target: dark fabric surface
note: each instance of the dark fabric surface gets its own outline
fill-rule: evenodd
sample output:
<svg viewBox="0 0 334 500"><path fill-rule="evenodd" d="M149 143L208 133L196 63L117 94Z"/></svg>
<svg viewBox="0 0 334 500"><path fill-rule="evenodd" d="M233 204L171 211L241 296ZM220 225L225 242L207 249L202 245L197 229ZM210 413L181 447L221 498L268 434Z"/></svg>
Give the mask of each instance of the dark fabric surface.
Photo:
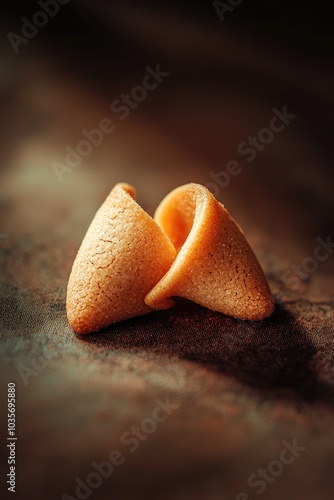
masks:
<svg viewBox="0 0 334 500"><path fill-rule="evenodd" d="M1 171L1 213L0 240L1 270L0 303L1 337L1 429L6 429L5 396L8 381L17 383L17 499L56 499L67 493L75 497L76 477L84 481L94 469L92 462L106 461L113 450L119 450L126 460L86 498L133 500L213 500L258 498L269 500L332 500L334 493L334 416L333 281L334 259L332 253L311 272L296 280L293 269L312 256L320 238L326 240L333 230L333 201L332 144L329 114L333 81L328 79L328 65L238 32L238 36L221 23L208 25L167 17L162 20L146 12L119 8L103 12L91 22L98 27L102 15L106 24L128 27L128 42L107 66L105 40L83 55L57 48L49 40L31 41L25 56L15 59L15 85L10 84L3 100L4 138ZM77 250L95 212L117 181L131 182L138 191L138 202L151 214L170 189L187 182L212 183L212 173L224 170L228 160L238 160L244 169L216 194L244 230L263 267L276 300L274 316L260 323L242 322L179 299L175 308L114 325L99 333L80 337L72 332L66 320L65 303L67 279ZM102 118L111 117L110 102L142 82L148 63L171 73L123 122L115 117L116 130L59 184L50 162L64 160L66 145L75 145L81 138L82 128L93 129ZM249 164L238 152L238 144L268 125L274 108L284 109L298 116ZM286 444L296 441L304 450L276 476L271 475L262 494L247 483L250 476L278 459ZM153 416L158 404L170 400L174 406L169 416L132 452L121 436ZM120 48L123 37L121 27L114 36Z"/></svg>

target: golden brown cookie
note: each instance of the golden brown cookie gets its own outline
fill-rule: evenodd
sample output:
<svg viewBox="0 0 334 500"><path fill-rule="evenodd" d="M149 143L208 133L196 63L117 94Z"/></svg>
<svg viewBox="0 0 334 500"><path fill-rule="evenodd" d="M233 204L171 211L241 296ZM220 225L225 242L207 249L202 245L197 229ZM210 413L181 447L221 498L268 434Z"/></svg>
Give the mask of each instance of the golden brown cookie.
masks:
<svg viewBox="0 0 334 500"><path fill-rule="evenodd" d="M151 312L151 308L143 301L147 294L165 274L176 257L176 251L169 239L152 219L135 201L135 189L123 183L116 185L96 214L85 236L74 262L68 284L66 305L68 320L73 330L80 334L94 332L115 322Z"/></svg>
<svg viewBox="0 0 334 500"><path fill-rule="evenodd" d="M184 297L210 309L238 318L250 320L260 320L270 315L274 309L274 301L262 269L239 226L224 208L205 187L195 184L188 184L174 190L162 201L157 210L154 219L171 240L178 252L176 259L168 271L148 294L145 299L146 304L152 308L163 309L171 307L173 296Z"/></svg>

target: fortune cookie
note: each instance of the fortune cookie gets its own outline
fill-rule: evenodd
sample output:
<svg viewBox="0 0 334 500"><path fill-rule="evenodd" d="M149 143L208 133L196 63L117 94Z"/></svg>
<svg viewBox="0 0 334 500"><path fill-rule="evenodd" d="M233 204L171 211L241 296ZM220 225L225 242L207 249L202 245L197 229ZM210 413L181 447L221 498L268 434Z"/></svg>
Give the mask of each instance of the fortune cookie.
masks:
<svg viewBox="0 0 334 500"><path fill-rule="evenodd" d="M176 257L176 250L167 236L147 213L135 201L135 189L128 185L120 183L115 186L96 214L84 238L73 265L68 284L66 304L68 320L74 331L80 334L94 332L115 322L151 312L153 310L143 301L146 295L166 273Z"/></svg>
<svg viewBox="0 0 334 500"><path fill-rule="evenodd" d="M191 300L210 309L238 318L250 320L260 320L267 317L273 312L274 302L268 285L261 267L245 238L242 230L226 210L205 187L195 184L188 184L172 191L160 204L153 218L171 240L178 253L176 258L169 270L146 296L145 302L150 308L163 309L171 307L173 303L171 297L177 296Z"/></svg>

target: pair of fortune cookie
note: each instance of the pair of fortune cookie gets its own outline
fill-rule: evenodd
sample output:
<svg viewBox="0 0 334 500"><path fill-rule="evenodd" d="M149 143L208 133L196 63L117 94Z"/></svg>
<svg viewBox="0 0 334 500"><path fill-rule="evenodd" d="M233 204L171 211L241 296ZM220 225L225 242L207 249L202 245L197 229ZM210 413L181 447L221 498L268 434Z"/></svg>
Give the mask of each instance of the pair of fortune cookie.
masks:
<svg viewBox="0 0 334 500"><path fill-rule="evenodd" d="M135 202L135 189L127 184L119 183L113 189L96 214L84 238L73 265L68 284L66 304L68 321L74 331L81 334L95 332L113 323L138 316L160 309L168 309L174 305L173 297L183 297L215 311L241 319L257 321L270 316L274 309L274 301L262 269L238 224L205 187L193 183L182 186L172 191L160 204L153 219Z"/></svg>

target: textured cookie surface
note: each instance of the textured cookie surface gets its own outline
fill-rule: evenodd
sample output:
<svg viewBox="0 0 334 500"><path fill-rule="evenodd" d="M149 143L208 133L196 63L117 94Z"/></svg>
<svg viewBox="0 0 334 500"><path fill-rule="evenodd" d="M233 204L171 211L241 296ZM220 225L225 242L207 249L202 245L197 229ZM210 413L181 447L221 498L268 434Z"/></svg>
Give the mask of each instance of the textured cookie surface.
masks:
<svg viewBox="0 0 334 500"><path fill-rule="evenodd" d="M170 269L160 281L147 295L145 301L150 307L159 309L171 307L171 297L176 296L184 297L213 310L242 319L259 320L268 316L274 311L274 302L267 282L261 267L238 225L223 206L212 195L205 187L195 184L189 184L174 190L162 201L155 214L155 220L169 237L178 251L178 255Z"/></svg>
<svg viewBox="0 0 334 500"><path fill-rule="evenodd" d="M74 262L68 284L66 305L68 319L71 326L76 333L87 333L94 332L115 322L153 311L144 301L145 296L168 270L175 258L177 252L168 238L153 220L134 200L135 190L127 184L117 184L107 198L96 214L85 236Z"/></svg>

